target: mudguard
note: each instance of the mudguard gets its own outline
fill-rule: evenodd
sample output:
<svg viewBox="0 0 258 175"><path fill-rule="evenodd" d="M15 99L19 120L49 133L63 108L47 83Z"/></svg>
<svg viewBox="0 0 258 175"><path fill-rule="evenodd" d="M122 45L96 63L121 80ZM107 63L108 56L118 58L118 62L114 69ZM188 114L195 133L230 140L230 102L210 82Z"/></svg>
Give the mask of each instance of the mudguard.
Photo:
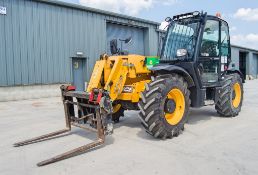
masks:
<svg viewBox="0 0 258 175"><path fill-rule="evenodd" d="M189 73L184 69L181 67L173 65L163 64L159 64L155 66L154 66L148 69L154 72L164 71L166 72L173 73L177 73L183 76L187 82L188 83L188 87L196 86L195 85L194 81L193 79Z"/></svg>
<svg viewBox="0 0 258 175"><path fill-rule="evenodd" d="M234 69L235 70L231 69L229 70L227 70L226 74L231 74L235 73L239 74L242 80L242 83L245 83L245 78L241 71Z"/></svg>

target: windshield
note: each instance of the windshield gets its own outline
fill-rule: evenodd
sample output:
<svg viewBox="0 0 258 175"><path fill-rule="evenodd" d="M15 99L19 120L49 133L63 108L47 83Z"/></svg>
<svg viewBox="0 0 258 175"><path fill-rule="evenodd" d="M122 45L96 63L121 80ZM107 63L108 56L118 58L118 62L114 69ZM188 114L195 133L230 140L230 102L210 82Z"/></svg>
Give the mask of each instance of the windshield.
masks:
<svg viewBox="0 0 258 175"><path fill-rule="evenodd" d="M188 53L188 54L187 58L191 58L193 57L195 45L198 33L197 34L199 21L191 19L186 19L181 21L173 22L170 26L168 30L166 38L163 47L161 55L161 58L165 60L176 60L178 59L176 54L178 49L186 49Z"/></svg>

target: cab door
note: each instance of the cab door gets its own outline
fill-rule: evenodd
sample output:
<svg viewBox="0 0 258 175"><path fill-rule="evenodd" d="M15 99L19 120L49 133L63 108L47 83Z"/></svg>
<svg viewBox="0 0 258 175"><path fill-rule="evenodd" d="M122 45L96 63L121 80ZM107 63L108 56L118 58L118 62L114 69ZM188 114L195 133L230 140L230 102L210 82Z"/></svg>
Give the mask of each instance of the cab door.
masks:
<svg viewBox="0 0 258 175"><path fill-rule="evenodd" d="M201 81L202 86L205 87L216 86L220 78L221 71L220 68L220 43L219 45L220 39L220 23L218 20L214 19L208 19L204 27L202 39L200 46L199 54L199 58L197 64L198 64L197 68L197 72L199 73Z"/></svg>
<svg viewBox="0 0 258 175"><path fill-rule="evenodd" d="M231 60L231 53L230 40L229 29L228 24L224 21L221 22L221 26L220 43L221 43L220 46L221 47L220 54L221 60L221 73L222 73L228 69L229 64L229 60Z"/></svg>

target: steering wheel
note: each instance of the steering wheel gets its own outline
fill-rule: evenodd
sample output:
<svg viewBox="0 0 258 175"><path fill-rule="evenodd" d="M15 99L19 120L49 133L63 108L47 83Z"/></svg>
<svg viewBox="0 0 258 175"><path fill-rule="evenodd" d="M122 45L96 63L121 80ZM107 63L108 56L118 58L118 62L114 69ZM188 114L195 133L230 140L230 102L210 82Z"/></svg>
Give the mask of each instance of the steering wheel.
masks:
<svg viewBox="0 0 258 175"><path fill-rule="evenodd" d="M209 41L204 41L202 44L201 49L201 53L208 53L210 57L211 56L216 56L218 55L217 52L218 43L217 42Z"/></svg>

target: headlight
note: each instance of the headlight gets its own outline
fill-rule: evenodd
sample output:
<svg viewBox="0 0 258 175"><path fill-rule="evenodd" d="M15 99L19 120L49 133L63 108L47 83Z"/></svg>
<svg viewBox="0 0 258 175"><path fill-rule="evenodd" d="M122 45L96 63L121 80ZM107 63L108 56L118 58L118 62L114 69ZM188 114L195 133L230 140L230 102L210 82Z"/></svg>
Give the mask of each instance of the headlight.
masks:
<svg viewBox="0 0 258 175"><path fill-rule="evenodd" d="M187 55L187 50L185 49L178 49L177 52L177 57L182 57Z"/></svg>

